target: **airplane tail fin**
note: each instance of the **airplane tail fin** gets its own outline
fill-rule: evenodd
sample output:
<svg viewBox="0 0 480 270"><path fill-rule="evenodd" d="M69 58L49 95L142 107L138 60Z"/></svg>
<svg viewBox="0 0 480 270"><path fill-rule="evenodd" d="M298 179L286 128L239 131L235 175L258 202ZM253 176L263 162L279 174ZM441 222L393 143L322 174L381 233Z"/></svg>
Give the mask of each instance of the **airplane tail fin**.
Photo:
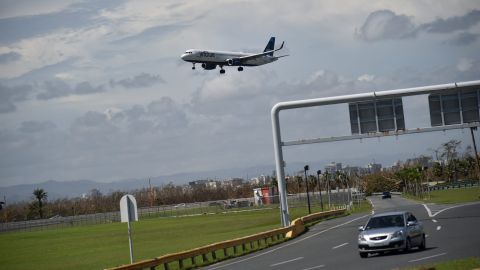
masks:
<svg viewBox="0 0 480 270"><path fill-rule="evenodd" d="M266 55L273 56L273 52L275 43L275 37L271 37L267 45L264 50L264 52L269 51L273 51L270 53Z"/></svg>

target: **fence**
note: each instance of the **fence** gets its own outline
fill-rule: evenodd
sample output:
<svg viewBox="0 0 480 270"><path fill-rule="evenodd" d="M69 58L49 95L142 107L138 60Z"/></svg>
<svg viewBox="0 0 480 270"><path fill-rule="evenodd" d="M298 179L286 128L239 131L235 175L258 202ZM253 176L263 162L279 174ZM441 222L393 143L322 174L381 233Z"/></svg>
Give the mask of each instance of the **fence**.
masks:
<svg viewBox="0 0 480 270"><path fill-rule="evenodd" d="M267 247L279 243L288 238L295 237L300 233L304 232L305 228L304 223L317 220L323 218L341 215L345 213L344 209L330 211L317 213L294 220L290 226L248 236L232 240L225 241L186 251L172 254L168 254L160 257L127 265L111 268L108 270L129 270L152 269L159 269L156 267L161 267L165 270L169 270L172 266L179 269L186 269L193 268L204 265L210 262L214 262Z"/></svg>
<svg viewBox="0 0 480 270"><path fill-rule="evenodd" d="M279 207L277 195L270 198L273 203L268 204L256 205L254 198L244 198L232 200L226 200L190 203L185 203L173 205L167 205L138 208L139 219L152 218L164 218L173 217L192 216L223 213L238 211L257 211ZM66 228L76 226L100 224L120 222L120 211L72 216L63 217L59 215L48 219L19 221L4 223L0 223L0 232L17 231L30 231ZM346 204L350 200L363 196L363 194L351 194L344 190L332 190L330 197L330 204L332 207ZM291 194L288 196L289 208L306 207L307 203L307 198L306 193L301 193L297 194ZM310 192L310 201L312 206L320 206L320 196L318 192ZM324 191L322 194L322 201L326 209L328 209L328 194Z"/></svg>
<svg viewBox="0 0 480 270"><path fill-rule="evenodd" d="M478 181L471 181L467 182L458 182L446 184L440 184L435 186L429 187L430 192L431 191L438 190L455 189L462 188L467 188L479 186Z"/></svg>

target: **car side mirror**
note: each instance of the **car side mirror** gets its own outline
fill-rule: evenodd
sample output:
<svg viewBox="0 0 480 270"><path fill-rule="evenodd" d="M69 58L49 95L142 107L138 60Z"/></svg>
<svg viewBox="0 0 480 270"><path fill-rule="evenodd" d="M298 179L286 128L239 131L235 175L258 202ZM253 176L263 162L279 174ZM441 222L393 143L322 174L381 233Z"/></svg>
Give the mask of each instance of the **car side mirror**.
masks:
<svg viewBox="0 0 480 270"><path fill-rule="evenodd" d="M358 231L364 231L364 227L362 226L361 225L358 229Z"/></svg>
<svg viewBox="0 0 480 270"><path fill-rule="evenodd" d="M407 224L408 227L413 226L417 225L416 224L416 222L414 221L408 221Z"/></svg>

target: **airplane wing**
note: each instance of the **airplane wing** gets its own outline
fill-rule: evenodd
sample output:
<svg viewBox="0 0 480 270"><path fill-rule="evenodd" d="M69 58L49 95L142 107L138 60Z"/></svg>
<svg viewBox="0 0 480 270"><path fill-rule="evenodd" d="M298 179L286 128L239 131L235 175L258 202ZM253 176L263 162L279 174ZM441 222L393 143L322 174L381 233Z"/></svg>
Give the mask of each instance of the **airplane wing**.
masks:
<svg viewBox="0 0 480 270"><path fill-rule="evenodd" d="M278 51L282 49L284 45L284 43L283 41L281 45L278 49L267 51L266 51L262 53L251 55L246 56L237 58L235 59L237 60L241 62L242 62L258 58L263 56L266 55L270 54L270 53ZM284 56L281 56L277 58L284 57ZM284 55L286 56L288 55Z"/></svg>

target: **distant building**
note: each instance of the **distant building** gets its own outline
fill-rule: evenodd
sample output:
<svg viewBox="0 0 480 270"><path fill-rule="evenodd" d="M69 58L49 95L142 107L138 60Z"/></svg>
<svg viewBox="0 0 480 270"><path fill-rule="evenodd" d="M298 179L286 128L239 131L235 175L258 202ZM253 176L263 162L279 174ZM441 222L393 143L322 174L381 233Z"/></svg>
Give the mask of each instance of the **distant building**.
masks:
<svg viewBox="0 0 480 270"><path fill-rule="evenodd" d="M367 165L368 172L372 174L380 172L382 169L382 165L377 163L371 163Z"/></svg>
<svg viewBox="0 0 480 270"><path fill-rule="evenodd" d="M254 185L262 186L267 185L268 185L270 181L270 177L269 176L261 175L260 176L250 179L250 182Z"/></svg>
<svg viewBox="0 0 480 270"><path fill-rule="evenodd" d="M188 187L192 188L204 187L212 189L215 189L221 186L221 182L214 180L197 180L188 183Z"/></svg>
<svg viewBox="0 0 480 270"><path fill-rule="evenodd" d="M433 165L433 158L429 156L423 156L422 154L422 156L414 158L408 159L405 162L405 166L412 167L416 166L421 167L432 167Z"/></svg>
<svg viewBox="0 0 480 270"><path fill-rule="evenodd" d="M244 184L245 180L241 178L232 178L234 179L226 180L222 183L226 186L228 186L235 187L240 186Z"/></svg>
<svg viewBox="0 0 480 270"><path fill-rule="evenodd" d="M329 164L324 167L326 173L332 174L338 171L342 171L342 163L339 163L333 162Z"/></svg>
<svg viewBox="0 0 480 270"><path fill-rule="evenodd" d="M363 175L365 174L367 170L364 168L356 166L347 166L343 168L343 173L344 171L346 175L350 176L359 175L357 176Z"/></svg>

